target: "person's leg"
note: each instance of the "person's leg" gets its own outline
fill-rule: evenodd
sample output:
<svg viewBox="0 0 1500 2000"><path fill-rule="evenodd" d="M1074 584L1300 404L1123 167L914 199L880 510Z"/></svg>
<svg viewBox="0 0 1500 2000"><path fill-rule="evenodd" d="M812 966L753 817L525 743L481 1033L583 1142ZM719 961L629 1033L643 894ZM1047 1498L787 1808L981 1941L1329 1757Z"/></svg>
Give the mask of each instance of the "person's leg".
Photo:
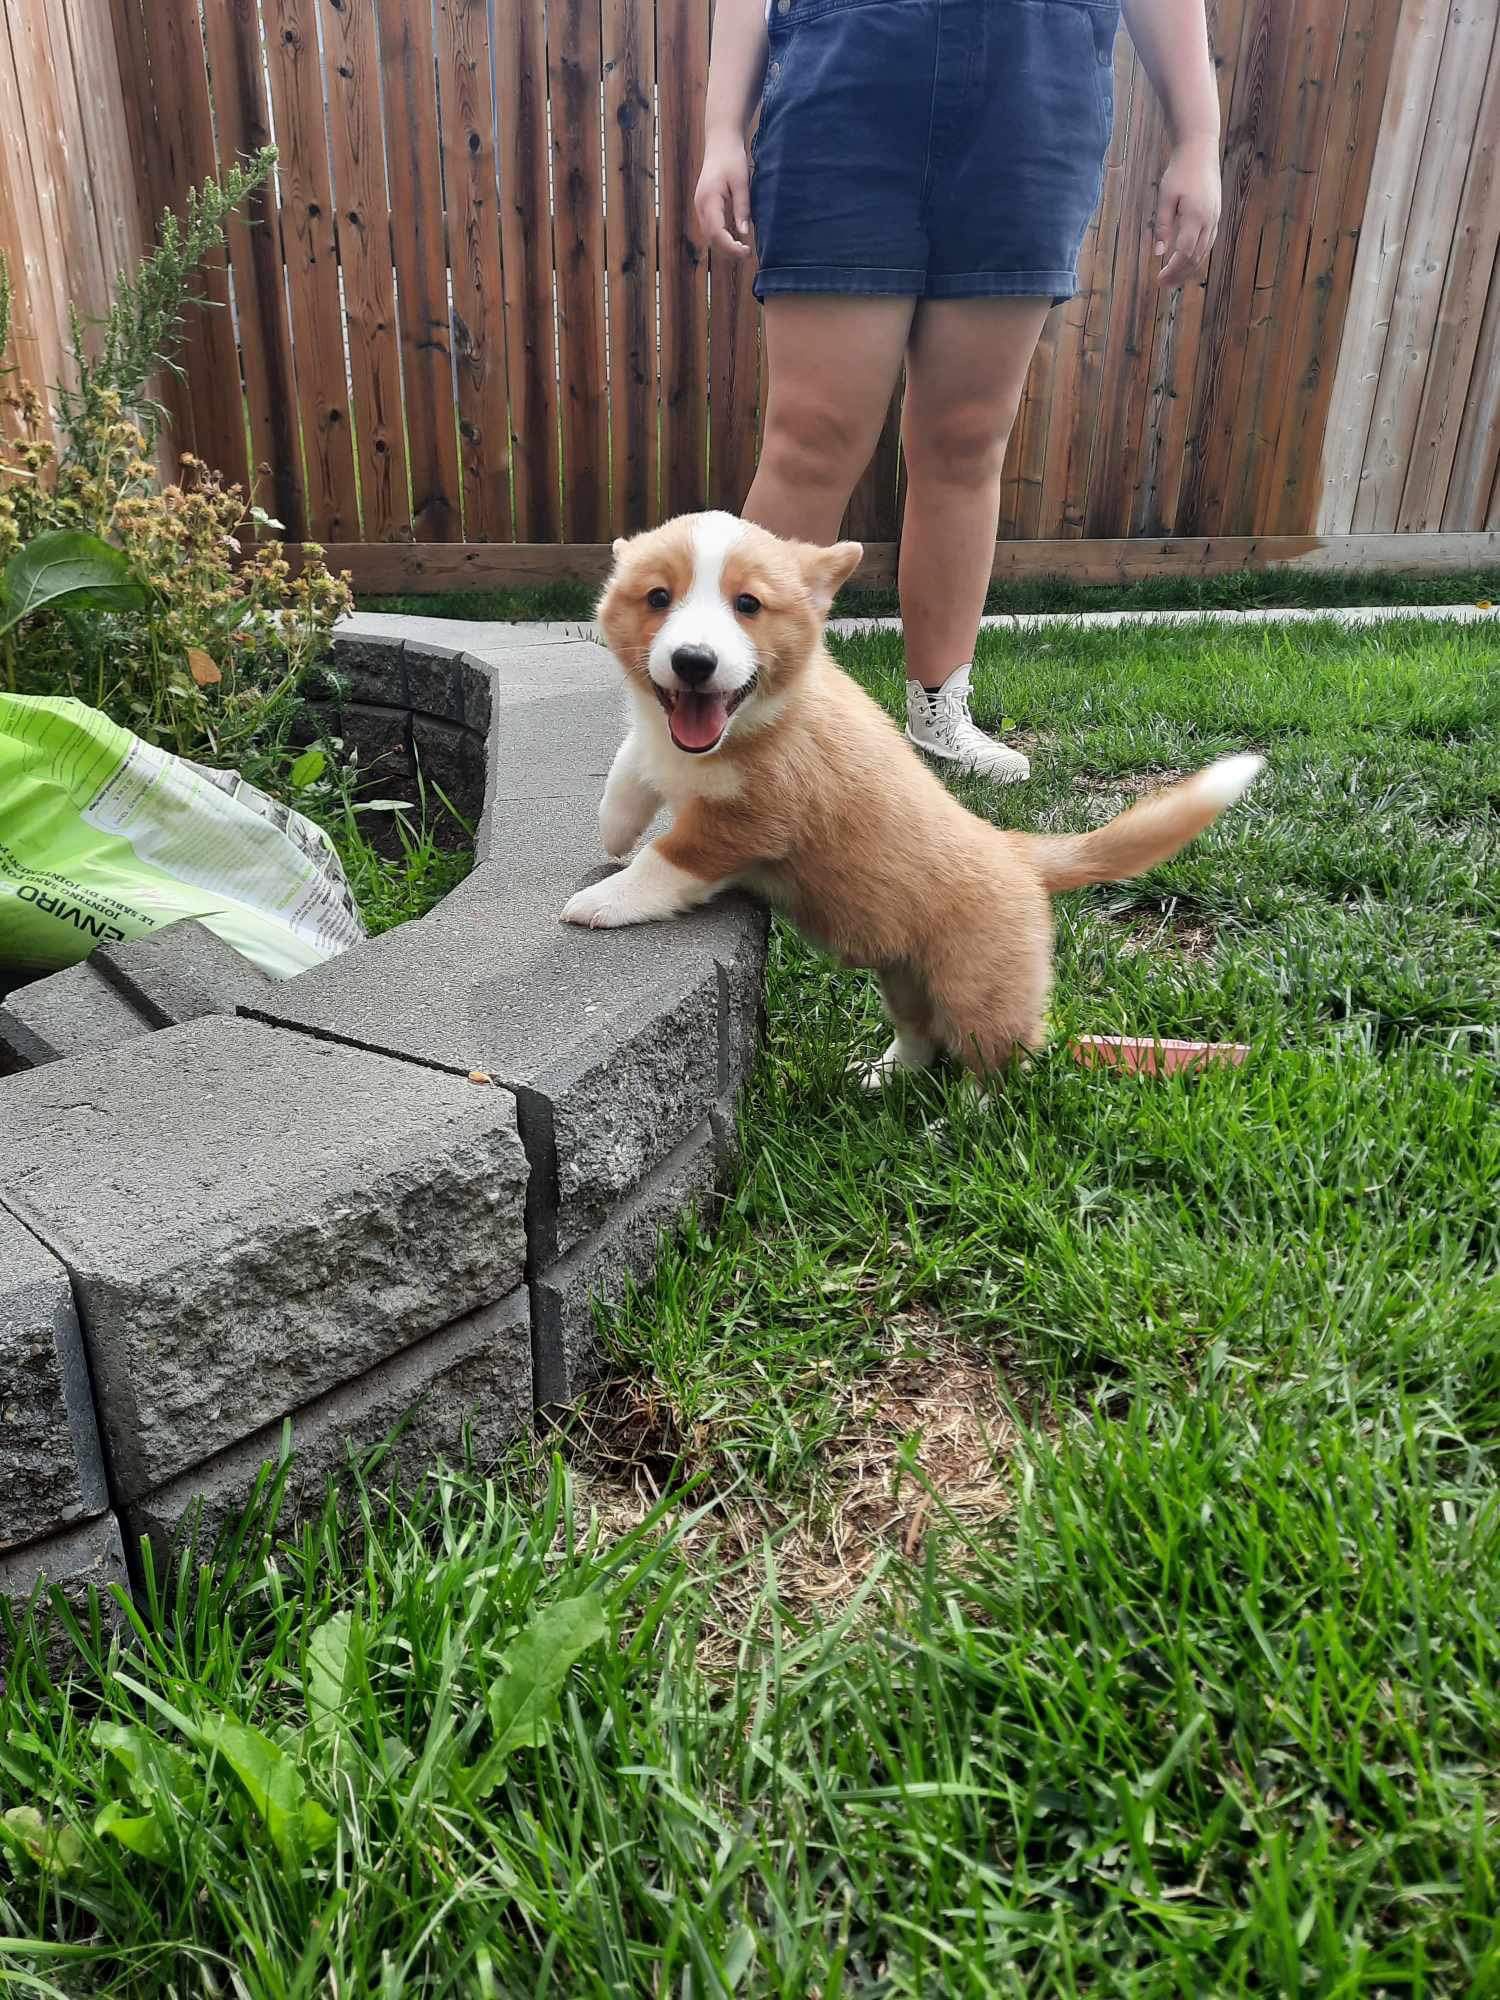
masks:
<svg viewBox="0 0 1500 2000"><path fill-rule="evenodd" d="M1025 778L1026 759L983 736L968 718L967 677L992 568L1004 458L1029 367L1048 308L1045 298L926 299L917 309L910 335L902 432L907 488L901 541L899 582L910 688L909 721L912 738L935 755L998 778Z"/></svg>
<svg viewBox="0 0 1500 2000"><path fill-rule="evenodd" d="M916 301L911 297L815 294L775 294L764 302L764 335L767 345L769 397L762 447L755 477L742 511L744 517L777 534L823 544L836 542L851 492L875 449L902 362Z"/></svg>

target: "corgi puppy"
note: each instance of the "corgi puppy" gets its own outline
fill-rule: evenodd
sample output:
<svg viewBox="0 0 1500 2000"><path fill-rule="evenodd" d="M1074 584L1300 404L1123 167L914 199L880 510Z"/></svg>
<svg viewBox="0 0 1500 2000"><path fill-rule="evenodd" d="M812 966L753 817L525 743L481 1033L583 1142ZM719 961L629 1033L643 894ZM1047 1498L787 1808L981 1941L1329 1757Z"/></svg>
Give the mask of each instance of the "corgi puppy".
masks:
<svg viewBox="0 0 1500 2000"><path fill-rule="evenodd" d="M838 668L823 644L823 621L863 552L853 541L822 548L785 541L725 513L700 513L617 543L598 623L627 680L634 720L608 778L599 814L607 855L625 858L664 805L672 823L620 871L575 895L562 913L566 923L609 928L672 918L737 885L764 896L822 948L877 975L895 1034L865 1079L873 1085L949 1053L982 1077L1041 1042L1052 977L1052 894L1134 876L1171 857L1249 787L1263 765L1257 755L1230 756L1087 834L1052 837L999 830L961 807L879 706Z"/></svg>

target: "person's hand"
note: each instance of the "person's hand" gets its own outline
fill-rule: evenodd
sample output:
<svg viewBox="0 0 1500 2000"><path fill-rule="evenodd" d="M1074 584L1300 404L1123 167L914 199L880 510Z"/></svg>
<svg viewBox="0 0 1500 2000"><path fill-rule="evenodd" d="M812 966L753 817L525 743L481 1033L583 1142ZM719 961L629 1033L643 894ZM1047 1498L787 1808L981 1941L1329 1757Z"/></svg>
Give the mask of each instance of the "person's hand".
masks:
<svg viewBox="0 0 1500 2000"><path fill-rule="evenodd" d="M1178 286L1203 274L1218 231L1222 197L1218 141L1211 136L1184 141L1174 148L1161 181L1155 224L1155 254L1165 259L1158 281L1165 286Z"/></svg>
<svg viewBox="0 0 1500 2000"><path fill-rule="evenodd" d="M749 162L743 135L731 134L720 137L709 136L694 199L694 211L700 244L742 259L749 254L750 240Z"/></svg>

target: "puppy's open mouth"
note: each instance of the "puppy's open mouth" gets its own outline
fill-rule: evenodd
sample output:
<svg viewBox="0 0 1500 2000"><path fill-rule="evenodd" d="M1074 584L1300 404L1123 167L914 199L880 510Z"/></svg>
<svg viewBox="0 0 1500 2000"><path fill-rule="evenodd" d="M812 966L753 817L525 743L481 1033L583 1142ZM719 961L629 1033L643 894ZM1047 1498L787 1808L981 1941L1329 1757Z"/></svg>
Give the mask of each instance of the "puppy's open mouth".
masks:
<svg viewBox="0 0 1500 2000"><path fill-rule="evenodd" d="M714 749L722 739L731 717L756 687L759 675L754 676L727 696L718 691L669 690L652 681L653 692L667 715L670 733L675 746L689 754L702 754Z"/></svg>

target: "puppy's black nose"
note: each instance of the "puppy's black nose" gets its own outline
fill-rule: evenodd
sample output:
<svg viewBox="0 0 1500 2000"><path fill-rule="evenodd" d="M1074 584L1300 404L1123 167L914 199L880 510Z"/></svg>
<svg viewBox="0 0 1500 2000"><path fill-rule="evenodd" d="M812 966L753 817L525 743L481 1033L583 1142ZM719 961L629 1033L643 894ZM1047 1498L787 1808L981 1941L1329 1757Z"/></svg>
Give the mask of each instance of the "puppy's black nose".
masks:
<svg viewBox="0 0 1500 2000"><path fill-rule="evenodd" d="M717 655L711 648L700 645L684 645L675 649L670 658L675 675L688 687L697 688L705 685L717 669Z"/></svg>

